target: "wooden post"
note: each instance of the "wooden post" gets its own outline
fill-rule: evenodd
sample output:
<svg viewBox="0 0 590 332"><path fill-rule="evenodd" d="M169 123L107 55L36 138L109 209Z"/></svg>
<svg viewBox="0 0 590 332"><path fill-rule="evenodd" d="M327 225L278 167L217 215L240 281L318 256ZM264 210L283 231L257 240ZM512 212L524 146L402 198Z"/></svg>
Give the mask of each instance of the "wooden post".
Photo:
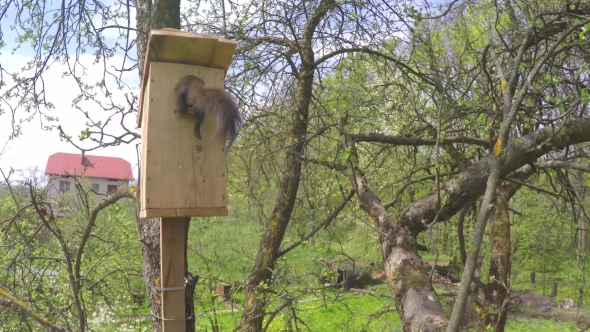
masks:
<svg viewBox="0 0 590 332"><path fill-rule="evenodd" d="M164 332L184 332L186 328L186 314L184 280L186 252L185 241L187 225L191 217L227 216L227 176L226 143L224 138L214 136L217 124L214 116L207 115L201 128L202 140L194 139L194 116L174 112L175 104L174 87L181 78L189 74L200 77L208 87L223 89L225 76L236 48L236 42L219 37L188 33L174 29L151 30L146 52L138 112L138 126L142 128L141 195L140 200L142 209L139 213L140 218L161 218L160 232L161 286L162 326Z"/></svg>
<svg viewBox="0 0 590 332"><path fill-rule="evenodd" d="M182 217L180 218L162 218L160 226L160 248L161 270L161 287L166 288L184 286L184 278L185 234L186 228L185 223L191 219ZM183 332L186 330L185 311L185 289L177 290L165 290L161 291L162 318L164 318L162 325L164 332Z"/></svg>

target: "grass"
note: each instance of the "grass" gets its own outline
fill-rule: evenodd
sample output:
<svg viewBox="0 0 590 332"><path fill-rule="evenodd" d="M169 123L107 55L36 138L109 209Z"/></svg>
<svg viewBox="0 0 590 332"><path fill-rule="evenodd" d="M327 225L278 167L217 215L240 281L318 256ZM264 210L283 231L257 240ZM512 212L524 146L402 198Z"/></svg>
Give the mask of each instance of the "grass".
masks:
<svg viewBox="0 0 590 332"><path fill-rule="evenodd" d="M520 316L513 315L509 315L505 331L524 332L563 332L580 331L576 326L576 322L558 322L552 319L545 320L541 319L536 319Z"/></svg>
<svg viewBox="0 0 590 332"><path fill-rule="evenodd" d="M269 331L299 330L304 331L402 331L401 323L392 300L378 295L390 295L390 291L385 284L369 286L377 295L365 295L332 289L310 292L321 288L320 276L327 271L325 261L339 254L345 253L360 262L380 262L380 248L373 239L368 239L372 234L361 229L348 229L349 236L317 236L312 244L305 243L287 254L279 260L275 274L277 281L276 288L282 288L290 293L291 298L299 299L294 305L296 318L291 310L283 310L269 323ZM228 308L209 291L221 281L233 283L243 280L250 274L259 244L261 226L253 223L243 223L231 218L197 218L192 221L189 244L189 271L201 276L196 295L196 331L233 331L241 319L241 311L228 312ZM522 315L509 315L506 331L522 332L578 331L574 322L558 322L554 320L535 319ZM106 331L150 331L151 321L139 322L111 323ZM515 289L539 291L542 283L528 284L526 271L521 271L515 279ZM563 288L560 283L560 298L572 295L576 289L564 283ZM240 291L233 297L237 308L244 302L244 294ZM297 240L296 236L287 234L283 247L287 247ZM270 308L271 312L283 303L279 298ZM451 261L450 257L441 256L438 261ZM425 255L424 259L433 259L433 255ZM142 310L142 314L149 315L149 311Z"/></svg>
<svg viewBox="0 0 590 332"><path fill-rule="evenodd" d="M555 280L558 284L558 293L557 291L556 301L560 301L566 299L574 299L576 304L579 296L579 283L575 281L577 276L572 276L570 271L576 269L573 267L562 271L553 273L549 273L544 277L542 273L537 273L536 283L530 283L530 271L526 271L516 274L513 279L513 289L519 291L525 292L526 291L544 295L548 295L551 293L552 283ZM590 301L590 293L585 291L584 298L584 302Z"/></svg>
<svg viewBox="0 0 590 332"><path fill-rule="evenodd" d="M340 297L339 301L327 302L320 300L300 304L298 309L301 310L300 316L311 331L326 331L330 330L337 331L401 331L401 323L392 302L386 299L369 295L360 296L359 294L349 293ZM271 331L281 331L282 327L281 321L277 321L277 326Z"/></svg>
<svg viewBox="0 0 590 332"><path fill-rule="evenodd" d="M316 292L310 294L308 288L297 286L292 286L285 289L293 296L299 292L297 303L293 305L298 319L296 326L293 311L284 310L273 319L269 325L268 331L284 331L289 330L289 326L294 331L334 331L338 332L381 331L402 331L402 327L392 299L388 298L390 293L386 284L370 285L368 289L374 291L374 295L368 294L363 294L330 288L316 288ZM242 311L228 312L229 308L220 301L207 289L200 287L196 295L198 303L197 308L196 331L232 331L239 325ZM517 315L510 314L505 331L524 332L563 332L578 331L575 322L561 322L550 319L542 319L532 318L525 314ZM114 323L103 326L100 330L111 331L151 331L151 321L143 322L126 322ZM271 312L283 303L280 299L275 299L269 308ZM243 293L237 293L237 308L242 306L238 304L243 302ZM141 314L149 315L148 311ZM466 329L471 332L475 329Z"/></svg>
<svg viewBox="0 0 590 332"><path fill-rule="evenodd" d="M376 285L369 288L374 291L375 295L357 293L332 289L326 289L324 295L318 294L306 294L298 303L294 305L297 319L293 317L293 311L284 310L271 321L268 327L268 331L285 331L288 324L295 331L401 331L401 324L392 301L386 297L381 297L389 292L386 285ZM219 313L215 315L201 315L197 322L197 331L211 331L214 320L221 331L232 331L240 321L241 312L232 312ZM277 300L277 304L271 305L270 311L279 306L282 302Z"/></svg>
<svg viewBox="0 0 590 332"><path fill-rule="evenodd" d="M286 312L276 317L269 326L268 331L283 331L288 330L285 323L290 322L291 328L295 331L335 331L339 332L376 331L402 331L401 323L392 302L385 298L372 295L366 295L362 296L356 293L346 292L341 293L331 292L326 299L317 298L311 301L302 301L296 305L298 317L306 323L298 323L296 330L291 312ZM539 319L531 318L521 315L509 315L505 331L514 332L569 332L578 331L575 322L559 322L552 319ZM212 331L211 320L216 319L218 323L219 331L232 331L240 321L241 312L221 313L213 317L209 315L200 317L197 322L197 331ZM379 294L388 294L386 285L370 286L369 288ZM476 329L467 329L472 332Z"/></svg>

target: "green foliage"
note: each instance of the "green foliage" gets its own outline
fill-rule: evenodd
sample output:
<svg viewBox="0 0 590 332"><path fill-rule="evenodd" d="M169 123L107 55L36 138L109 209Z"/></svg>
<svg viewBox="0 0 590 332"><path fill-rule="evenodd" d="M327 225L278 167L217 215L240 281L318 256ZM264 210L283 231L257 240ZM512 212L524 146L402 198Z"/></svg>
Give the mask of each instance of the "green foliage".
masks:
<svg viewBox="0 0 590 332"><path fill-rule="evenodd" d="M39 216L33 208L28 197L23 190L15 190L9 195L3 190L0 200L0 220L4 220L0 240L0 264L2 272L0 285L19 301L50 318L57 325L66 326L75 322L76 311L72 304L72 289L66 262L66 255L73 263L81 242L81 237L87 225L87 211L79 206L80 201L72 199L67 202L68 209L62 209L68 214L56 217L54 221L48 220L49 226L55 229L59 228L58 235L52 233L41 221ZM101 317L110 317L135 315L137 308L129 292L138 290L144 293L145 285L141 276L142 264L135 222L134 203L122 200L118 205L114 205L99 213L91 235L83 252L80 268L80 283L81 295L90 326L100 326L104 323ZM24 324L12 312L2 312L3 328L10 329ZM90 195L88 202L91 206L101 198ZM64 251L58 240L58 236L63 238L67 251ZM19 206L16 205L13 195L18 198Z"/></svg>
<svg viewBox="0 0 590 332"><path fill-rule="evenodd" d="M573 47L588 38L589 24L575 32L534 78L531 71L555 40L556 36L536 36L522 63L513 63L526 30L535 24L535 33L548 31L542 26L553 18L533 21L522 1L509 2L501 10L493 0L480 2L459 4L440 19L425 18L437 11L395 1L396 18L386 23L375 17L369 23L376 34L366 34L362 14L371 10L349 11L351 3L338 2L344 20L340 22L328 15L315 32L325 40L313 40L313 48L336 50L341 43L366 47L379 55L345 52L313 68L319 73L312 87L313 99L307 123L310 132L305 137L305 154L311 159L348 166L353 155L351 148L343 148L339 124L347 134L382 134L418 141L439 138L439 150L428 144L357 143L358 163L370 189L387 205L392 218L421 196L434 195L441 186L440 207L454 207L450 195L459 186L453 176L491 152L486 142L492 142L506 117L505 104L515 100L512 90L532 98L518 106L510 140L573 114L588 115L578 105L589 103L587 47ZM305 116L295 111L298 86L297 73L276 72L261 68L297 67L301 51L288 48L300 41L260 41L256 44L242 38L244 33L254 40L260 22L256 22L258 2L230 21L228 32L213 9L201 11L205 17L186 26L227 32L238 40L239 72L228 72L228 84L234 86L251 117L228 158L230 218L194 218L189 236L189 270L201 277L196 294L199 328L232 330L241 315L223 312L227 307L211 292L222 281L234 284L234 304L242 306L244 298L239 286L250 275L263 231L283 190L283 166L290 157L284 150L293 145L292 124ZM301 166L301 182L281 249L301 241L301 245L279 258L271 281L259 286L269 292L270 310L293 303L274 317L270 330L294 328L298 317L313 330L362 330L399 329L399 318L392 312L392 302L380 296L339 293L323 286L323 277L331 274L326 265L332 260L349 261L362 268L382 261L379 235L355 196L335 220L309 239L307 235L333 212L351 187L346 173L308 161ZM536 173L512 200L512 289L546 294L552 281L560 282L557 299L577 299L578 290L587 286L588 245L581 253L577 245L580 219L586 216L588 176L553 170ZM73 200L58 210L68 214L55 220L61 235L53 236L25 200L14 199L5 186L0 191L0 251L0 278L16 296L66 326L78 315L71 307L71 287L63 256L74 255L87 225L88 210L83 201ZM121 330L145 328L149 323L110 322L115 318L149 314L146 303L133 299L130 293L145 292L133 203L120 203L100 213L82 256L81 293L92 328ZM48 60L66 57L67 39L74 35L81 43L71 55L91 54L94 62L113 57L116 47L107 47L91 26L92 15L75 24L54 10L54 20L70 28L58 35L42 28L53 21L41 20L39 3L27 2L14 22L20 29L17 41L37 47L36 59L30 62L36 80L27 80L24 73L11 73L20 91L32 91ZM422 257L450 261L458 261L457 219L432 226L433 241L423 232L417 242L430 248ZM27 112L52 107L43 96L14 94ZM492 247L487 237L482 246L481 281L488 282ZM91 141L94 134L103 132L103 122L93 119L77 136ZM538 12L563 10L559 1L536 1L532 9ZM74 105L83 100L98 100L102 97L75 77L82 90ZM7 311L0 313L8 329L17 329L20 323L20 315ZM542 329L519 317L508 323L508 330ZM331 38L335 26L352 26L349 40ZM104 7L106 15L127 21L125 7ZM477 139L480 144L446 144L453 135ZM463 228L468 246L474 221L474 213L469 213ZM105 80L95 83L105 97L112 97ZM567 15L556 20L567 27L579 21ZM105 109L134 109L109 100ZM527 277L532 270L537 271L538 283L530 283ZM519 75L513 87L507 81L513 70ZM389 294L384 285L370 288L380 294ZM72 143L74 135L60 132L60 138ZM196 6L187 10L184 19L199 11ZM588 162L587 156L566 156L581 162ZM273 7L264 15L282 17ZM548 329L563 329L567 326L550 323ZM290 58L288 64L281 58L271 58L275 53ZM561 151L554 151L549 158L561 158ZM13 136L21 134L19 125L14 125ZM305 15L292 20L297 28ZM397 21L399 12L409 21ZM584 152L587 146L570 147Z"/></svg>
<svg viewBox="0 0 590 332"><path fill-rule="evenodd" d="M534 319L522 317L517 317L511 316L506 325L506 331L523 332L562 332L579 331L576 326L575 322L558 322L553 319L543 320Z"/></svg>
<svg viewBox="0 0 590 332"><path fill-rule="evenodd" d="M292 311L284 311L272 319L269 325L269 331L284 331L289 328L295 331L309 329L313 331L376 331L384 329L390 331L401 331L401 324L392 303L386 299L378 296L387 294L389 289L384 285L369 288L377 295L365 295L349 292L341 292L331 289L326 290L322 296L309 296L300 300L294 307L299 321L295 322ZM225 311L203 313L197 321L197 330L211 330L211 326L216 323L221 331L230 331L234 329L241 318L241 312L233 313ZM273 305L268 309L273 310L277 305ZM269 321L265 320L264 325Z"/></svg>

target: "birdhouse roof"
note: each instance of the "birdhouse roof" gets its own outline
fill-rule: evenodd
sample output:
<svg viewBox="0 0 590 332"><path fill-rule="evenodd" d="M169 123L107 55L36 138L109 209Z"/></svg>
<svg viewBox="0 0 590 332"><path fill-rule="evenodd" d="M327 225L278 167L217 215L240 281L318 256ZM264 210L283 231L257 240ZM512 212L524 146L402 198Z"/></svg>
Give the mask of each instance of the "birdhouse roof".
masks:
<svg viewBox="0 0 590 332"><path fill-rule="evenodd" d="M150 65L151 61L174 63L222 69L226 74L231 62L237 43L234 41L215 36L190 33L175 29L166 28L159 30L151 30L144 65L138 112L138 126L141 127L141 121L143 113L143 103L145 90L149 77Z"/></svg>

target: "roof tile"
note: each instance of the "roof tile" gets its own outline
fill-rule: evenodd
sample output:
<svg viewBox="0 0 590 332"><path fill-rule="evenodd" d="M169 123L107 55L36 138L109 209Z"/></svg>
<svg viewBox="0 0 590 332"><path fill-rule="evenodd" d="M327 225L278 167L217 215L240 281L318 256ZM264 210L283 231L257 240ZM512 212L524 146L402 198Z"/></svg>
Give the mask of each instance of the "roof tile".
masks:
<svg viewBox="0 0 590 332"><path fill-rule="evenodd" d="M131 164L122 158L112 157L84 155L84 166L82 163L82 154L77 154L63 153L59 152L49 156L46 168L45 173L49 175L61 175L74 173L77 176L81 176L101 178L106 178L124 180L133 180L133 176Z"/></svg>

